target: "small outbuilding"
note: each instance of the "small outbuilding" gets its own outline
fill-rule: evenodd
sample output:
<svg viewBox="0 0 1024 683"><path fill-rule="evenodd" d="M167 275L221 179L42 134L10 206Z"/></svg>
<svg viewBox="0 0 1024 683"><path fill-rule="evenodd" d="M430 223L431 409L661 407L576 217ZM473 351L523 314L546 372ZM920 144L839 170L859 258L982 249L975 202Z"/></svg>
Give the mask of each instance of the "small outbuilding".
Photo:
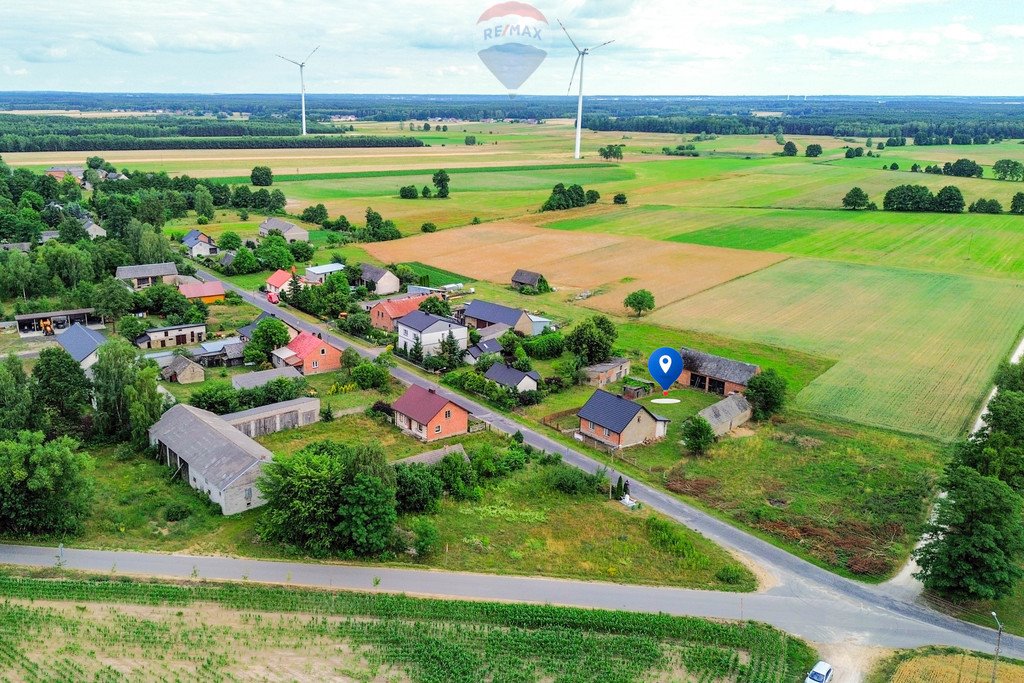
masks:
<svg viewBox="0 0 1024 683"><path fill-rule="evenodd" d="M683 359L683 371L678 381L681 385L725 396L735 393L744 393L749 380L762 371L759 366L718 356L683 347L680 351Z"/></svg>
<svg viewBox="0 0 1024 683"><path fill-rule="evenodd" d="M626 377L631 372L631 362L628 358L617 357L601 363L585 367L584 369L587 379L587 384L593 386L602 387L620 380Z"/></svg>
<svg viewBox="0 0 1024 683"><path fill-rule="evenodd" d="M503 363L494 363L484 375L485 378L507 388L512 389L518 392L535 391L539 388L540 376L536 371L522 372Z"/></svg>
<svg viewBox="0 0 1024 683"><path fill-rule="evenodd" d="M200 301L205 304L212 304L225 301L225 291L221 282L217 281L208 282L188 283L179 285L178 289L181 294L191 301Z"/></svg>
<svg viewBox="0 0 1024 683"><path fill-rule="evenodd" d="M301 427L316 423L320 418L320 400L312 397L303 397L287 401L267 405L239 412L223 415L222 419L248 437L257 438L289 429Z"/></svg>
<svg viewBox="0 0 1024 683"><path fill-rule="evenodd" d="M752 408L743 394L736 393L699 412L698 415L704 418L711 426L716 436L719 437L748 422L752 416Z"/></svg>
<svg viewBox="0 0 1024 683"><path fill-rule="evenodd" d="M163 263L125 266L121 266L116 269L115 278L124 282L133 289L138 291L158 283L175 284L178 273L176 264L172 262Z"/></svg>
<svg viewBox="0 0 1024 683"><path fill-rule="evenodd" d="M539 273L522 269L516 270L511 279L512 286L518 289L522 289L528 287L535 289L541 289L541 283L547 284L544 276Z"/></svg>
<svg viewBox="0 0 1024 683"><path fill-rule="evenodd" d="M174 356L168 365L161 370L161 376L165 381L174 382L181 384L189 384L201 382L205 381L205 371L203 367L196 363L186 356L178 354Z"/></svg>

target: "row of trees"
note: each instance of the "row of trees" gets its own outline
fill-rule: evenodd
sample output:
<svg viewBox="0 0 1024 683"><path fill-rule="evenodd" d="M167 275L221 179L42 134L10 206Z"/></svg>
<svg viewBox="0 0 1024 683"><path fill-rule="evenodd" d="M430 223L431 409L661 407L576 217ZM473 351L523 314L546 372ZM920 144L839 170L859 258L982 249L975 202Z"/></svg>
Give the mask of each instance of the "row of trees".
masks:
<svg viewBox="0 0 1024 683"><path fill-rule="evenodd" d="M416 199L420 197L427 199L434 197L441 199L447 199L450 195L450 175L444 170L439 170L432 176L432 182L434 186L433 192L430 187L425 185L420 192L414 185L405 186L400 189L399 196L403 199Z"/></svg>
<svg viewBox="0 0 1024 683"><path fill-rule="evenodd" d="M541 207L541 212L564 210L581 207L596 203L600 198L600 193L595 190L585 190L580 184L573 184L566 187L563 183L559 183L554 186L551 194Z"/></svg>

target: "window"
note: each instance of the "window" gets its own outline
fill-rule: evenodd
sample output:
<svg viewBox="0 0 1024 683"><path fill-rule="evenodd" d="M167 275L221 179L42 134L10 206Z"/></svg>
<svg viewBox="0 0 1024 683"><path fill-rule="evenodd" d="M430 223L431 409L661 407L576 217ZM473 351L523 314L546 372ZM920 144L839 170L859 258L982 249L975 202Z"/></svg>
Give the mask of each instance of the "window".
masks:
<svg viewBox="0 0 1024 683"><path fill-rule="evenodd" d="M452 411L450 410L446 410L444 415L445 419L451 419L452 415Z"/></svg>
<svg viewBox="0 0 1024 683"><path fill-rule="evenodd" d="M604 436L608 437L610 434L610 432L608 428L603 428L603 432Z"/></svg>
<svg viewBox="0 0 1024 683"><path fill-rule="evenodd" d="M326 355L326 348L321 348L320 350L320 354L322 355Z"/></svg>
<svg viewBox="0 0 1024 683"><path fill-rule="evenodd" d="M595 425L593 421L588 421L588 427L590 430L594 430L595 429Z"/></svg>
<svg viewBox="0 0 1024 683"><path fill-rule="evenodd" d="M436 427L435 425L434 433L436 434L440 434L442 430L442 429L441 425L437 425Z"/></svg>
<svg viewBox="0 0 1024 683"><path fill-rule="evenodd" d="M319 361L312 361L312 367L313 369L317 369L319 366Z"/></svg>

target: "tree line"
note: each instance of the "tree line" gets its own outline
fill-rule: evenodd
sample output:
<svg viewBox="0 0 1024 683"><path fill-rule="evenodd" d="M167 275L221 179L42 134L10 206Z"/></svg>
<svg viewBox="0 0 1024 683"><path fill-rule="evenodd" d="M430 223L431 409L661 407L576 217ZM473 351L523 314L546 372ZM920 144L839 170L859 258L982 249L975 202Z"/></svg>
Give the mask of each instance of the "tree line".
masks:
<svg viewBox="0 0 1024 683"><path fill-rule="evenodd" d="M260 136L143 138L121 135L87 135L69 136L47 135L36 137L6 133L0 136L0 152L79 151L87 151L100 149L121 151L128 150L213 149L271 149L294 148L375 148L420 147L424 146L423 140L407 136L368 136L316 135L288 137Z"/></svg>

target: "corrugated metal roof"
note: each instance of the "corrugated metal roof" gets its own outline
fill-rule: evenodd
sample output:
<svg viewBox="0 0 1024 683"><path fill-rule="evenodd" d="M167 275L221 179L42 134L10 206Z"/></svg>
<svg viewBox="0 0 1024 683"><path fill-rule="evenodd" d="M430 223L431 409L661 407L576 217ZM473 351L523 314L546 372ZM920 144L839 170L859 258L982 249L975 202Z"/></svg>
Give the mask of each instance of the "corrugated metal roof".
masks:
<svg viewBox="0 0 1024 683"><path fill-rule="evenodd" d="M164 276L177 275L178 273L176 264L172 262L126 266L119 266L116 270L115 277L118 279L130 279L142 277L160 277Z"/></svg>
<svg viewBox="0 0 1024 683"><path fill-rule="evenodd" d="M273 380L282 378L291 379L297 379L303 376L294 368L289 367L287 368L276 368L232 376L232 386L236 389L249 389L262 386Z"/></svg>

